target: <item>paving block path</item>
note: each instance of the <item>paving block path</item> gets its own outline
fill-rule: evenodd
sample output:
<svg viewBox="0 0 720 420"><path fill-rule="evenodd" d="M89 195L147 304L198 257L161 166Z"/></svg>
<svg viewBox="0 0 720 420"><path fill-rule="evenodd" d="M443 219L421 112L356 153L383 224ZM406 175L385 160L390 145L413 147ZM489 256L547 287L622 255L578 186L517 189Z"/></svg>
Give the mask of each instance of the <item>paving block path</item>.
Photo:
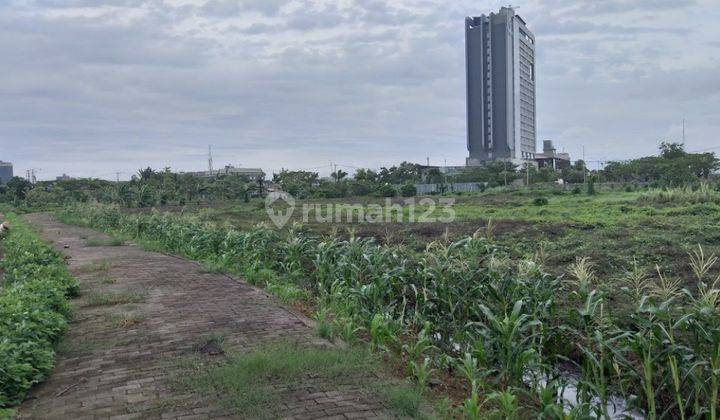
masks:
<svg viewBox="0 0 720 420"><path fill-rule="evenodd" d="M233 413L199 395L179 395L168 384L174 361L194 353L214 334L222 335L227 346L236 351L248 350L261 343L282 338L292 338L312 344L323 344L310 327L310 321L288 309L259 289L224 275L205 272L197 263L160 253L147 252L132 244L119 246L87 246L87 238L107 238L94 230L58 223L51 214L26 215L27 220L40 229L42 236L67 255L70 270L80 281L83 292L74 302L75 313L56 357L56 368L47 380L33 389L28 399L18 410L21 418L62 419L114 419L149 418L172 419L245 418L241 413ZM320 384L294 390L281 406L284 418L302 419L391 418L392 414L379 403L351 386L328 389ZM92 298L109 292L130 296L129 303L114 305L92 304Z"/></svg>

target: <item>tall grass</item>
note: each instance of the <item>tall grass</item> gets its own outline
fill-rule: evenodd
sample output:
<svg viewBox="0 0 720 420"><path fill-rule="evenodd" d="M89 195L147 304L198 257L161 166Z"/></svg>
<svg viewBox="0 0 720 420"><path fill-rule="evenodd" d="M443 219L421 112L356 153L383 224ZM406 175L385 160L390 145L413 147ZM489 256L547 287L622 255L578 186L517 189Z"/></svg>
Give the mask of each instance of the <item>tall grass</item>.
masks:
<svg viewBox="0 0 720 420"><path fill-rule="evenodd" d="M639 196L639 200L645 202L681 204L702 204L711 203L720 205L720 192L707 183L703 183L696 187L688 187L651 190Z"/></svg>
<svg viewBox="0 0 720 420"><path fill-rule="evenodd" d="M313 237L297 226L285 233L261 225L245 232L218 226L189 217L164 214L128 215L108 206L80 206L64 212L63 219L139 238L152 238L168 250L200 260L215 260L233 272L243 272L257 283L272 285L275 278L284 278L314 298L323 319L334 332L354 340L359 331L366 331L372 347L379 351L404 352L409 372L422 390L434 377L453 377L467 382L471 393L460 409L468 419L491 415L516 416L520 413L558 413L566 405L558 391L565 381L559 364L573 363L581 377L577 385L579 404L566 413L570 418L609 417L612 396L625 397L630 406L651 418L717 418L718 390L720 386L720 279L713 276L717 259L699 249L692 254L690 270L696 275L697 287L681 289L677 281L658 270L654 276L636 266L627 271L625 289L636 303L630 320L620 323L613 317L611 301L599 286L603 281L594 273L592 261L582 258L572 265L566 281L542 271L540 253L537 261L515 261L486 235L478 234L455 242L437 241L421 253L402 246L381 246L368 238Z"/></svg>

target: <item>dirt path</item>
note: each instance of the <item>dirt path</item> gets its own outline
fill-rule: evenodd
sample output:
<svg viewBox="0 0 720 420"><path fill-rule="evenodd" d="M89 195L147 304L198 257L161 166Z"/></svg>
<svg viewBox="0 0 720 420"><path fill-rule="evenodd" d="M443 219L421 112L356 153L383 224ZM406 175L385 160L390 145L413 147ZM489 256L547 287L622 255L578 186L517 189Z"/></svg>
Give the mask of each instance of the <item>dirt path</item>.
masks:
<svg viewBox="0 0 720 420"><path fill-rule="evenodd" d="M42 235L68 256L70 271L80 280L83 291L80 298L74 301L75 315L56 357L56 367L51 377L33 390L29 399L18 409L21 417L50 419L133 418L242 418L198 395L176 395L168 385L174 360L197 352L212 334L222 334L230 349L244 351L269 340L288 337L316 344L321 343L304 318L285 309L275 300L256 288L223 275L204 272L198 264L159 253L147 252L133 245L87 247L87 238L105 237L89 229L61 224L47 214L33 214L26 218L42 231ZM321 386L298 390L279 407L286 418L384 418L393 417L380 404L366 400L351 389L325 389ZM117 298L118 303L108 302L109 297Z"/></svg>

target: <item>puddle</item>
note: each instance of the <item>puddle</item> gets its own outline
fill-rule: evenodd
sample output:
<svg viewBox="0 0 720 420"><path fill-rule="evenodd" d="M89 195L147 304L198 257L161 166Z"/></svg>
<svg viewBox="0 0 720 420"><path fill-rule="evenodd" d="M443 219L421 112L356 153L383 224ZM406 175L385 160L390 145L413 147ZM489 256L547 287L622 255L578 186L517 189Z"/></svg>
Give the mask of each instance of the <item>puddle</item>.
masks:
<svg viewBox="0 0 720 420"><path fill-rule="evenodd" d="M564 385L558 388L558 397L562 399L565 409L569 410L579 405L577 385L579 381L579 376L570 372L565 371L560 373L559 381ZM610 396L607 402L606 409L610 418L619 420L623 419L644 420L646 417L640 411L630 408L624 398L617 396ZM537 385L541 386L545 386L547 382L546 378L536 379L534 382L532 377L528 375L525 379L526 384L530 385L536 381ZM592 407L598 409L601 403L600 398L594 398L591 402Z"/></svg>
<svg viewBox="0 0 720 420"><path fill-rule="evenodd" d="M579 381L579 375L566 371L561 371L559 377L560 381L564 386L559 387L558 392L558 397L563 403L565 410L568 411L579 405L577 385ZM624 398L617 396L609 396L606 408L609 416L612 420L622 420L626 419L639 420L643 420L647 417L641 412L630 408L627 402ZM528 385L536 383L540 386L545 386L547 382L547 377L533 379L532 375L527 375L524 381ZM462 346L450 337L449 343L457 354L462 353ZM598 408L601 402L598 397L591 402L594 408ZM439 333L432 335L438 341L442 342L443 336Z"/></svg>

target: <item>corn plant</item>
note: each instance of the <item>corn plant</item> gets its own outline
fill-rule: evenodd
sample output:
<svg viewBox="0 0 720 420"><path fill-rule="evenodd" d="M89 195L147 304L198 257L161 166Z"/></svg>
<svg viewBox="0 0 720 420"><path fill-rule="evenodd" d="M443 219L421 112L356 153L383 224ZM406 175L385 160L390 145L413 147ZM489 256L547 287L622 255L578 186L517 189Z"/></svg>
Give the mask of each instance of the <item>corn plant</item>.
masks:
<svg viewBox="0 0 720 420"><path fill-rule="evenodd" d="M371 320L369 329L371 342L371 348L375 349L388 350L388 345L396 342L398 329L397 326L388 314L375 314Z"/></svg>
<svg viewBox="0 0 720 420"><path fill-rule="evenodd" d="M422 361L410 361L409 364L410 370L412 375L415 379L417 383L420 390L424 390L428 383L434 371L431 364L431 360L429 357L425 357Z"/></svg>
<svg viewBox="0 0 720 420"><path fill-rule="evenodd" d="M484 328L483 332L488 346L492 350L496 365L497 377L501 384L510 385L521 385L524 374L539 362L537 349L532 346L536 328L541 322L532 319L529 315L522 313L523 301L516 301L510 312L496 314L484 305L479 306L487 320L482 324Z"/></svg>
<svg viewBox="0 0 720 420"><path fill-rule="evenodd" d="M350 318L343 318L341 319L337 318L333 321L334 325L334 329L338 336L347 344L352 345L356 343L358 336L358 334L364 330L364 328L358 325Z"/></svg>
<svg viewBox="0 0 720 420"><path fill-rule="evenodd" d="M461 406L461 415L465 418L469 420L480 420L482 417L482 404L480 401L479 392L479 388L477 382L473 381L471 384L471 393L468 399L465 400Z"/></svg>

